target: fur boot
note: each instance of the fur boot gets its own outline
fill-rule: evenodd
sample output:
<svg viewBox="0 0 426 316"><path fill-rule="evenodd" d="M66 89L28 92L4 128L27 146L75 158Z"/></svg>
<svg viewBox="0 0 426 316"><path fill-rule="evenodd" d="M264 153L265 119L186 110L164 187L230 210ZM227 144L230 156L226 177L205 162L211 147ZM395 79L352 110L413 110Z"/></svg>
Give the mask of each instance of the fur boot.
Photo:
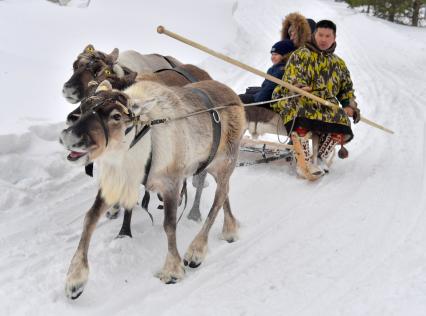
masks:
<svg viewBox="0 0 426 316"><path fill-rule="evenodd" d="M329 134L321 136L320 145L318 152L318 164L321 169L323 169L324 172L328 173L334 156L335 151L335 147L337 144L337 140L333 138L330 134Z"/></svg>
<svg viewBox="0 0 426 316"><path fill-rule="evenodd" d="M291 137L293 144L294 156L296 160L296 170L297 174L303 178L313 181L321 177L324 173L320 168L312 164L310 148L309 144L309 140L312 134L309 131L304 137L299 136L297 132L292 132Z"/></svg>

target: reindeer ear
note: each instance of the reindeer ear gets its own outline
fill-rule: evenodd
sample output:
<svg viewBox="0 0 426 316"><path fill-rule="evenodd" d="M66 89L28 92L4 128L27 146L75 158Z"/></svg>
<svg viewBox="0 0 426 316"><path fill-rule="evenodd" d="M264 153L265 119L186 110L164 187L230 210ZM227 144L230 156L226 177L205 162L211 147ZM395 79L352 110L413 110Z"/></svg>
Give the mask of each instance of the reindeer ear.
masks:
<svg viewBox="0 0 426 316"><path fill-rule="evenodd" d="M134 99L131 106L131 110L137 115L141 115L146 114L152 110L159 102L159 98L154 98L146 100L138 99Z"/></svg>
<svg viewBox="0 0 426 316"><path fill-rule="evenodd" d="M86 46L83 52L84 53L86 53L93 54L95 50L93 45L91 44L90 44Z"/></svg>
<svg viewBox="0 0 426 316"><path fill-rule="evenodd" d="M119 54L119 50L118 48L114 48L112 52L109 55L110 58L113 63L117 62Z"/></svg>
<svg viewBox="0 0 426 316"><path fill-rule="evenodd" d="M111 83L107 80L103 80L105 81L102 81L99 85L96 90L96 93L100 91L111 91L112 89Z"/></svg>

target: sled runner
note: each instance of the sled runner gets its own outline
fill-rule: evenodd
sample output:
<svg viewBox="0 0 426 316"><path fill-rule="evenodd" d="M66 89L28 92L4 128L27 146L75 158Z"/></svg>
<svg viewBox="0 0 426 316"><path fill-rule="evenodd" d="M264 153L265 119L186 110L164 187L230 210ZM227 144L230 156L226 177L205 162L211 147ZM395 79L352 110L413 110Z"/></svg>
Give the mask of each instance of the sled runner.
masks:
<svg viewBox="0 0 426 316"><path fill-rule="evenodd" d="M268 163L273 161L282 160L288 162L292 162L293 158L292 146L290 145L274 142L261 140L257 140L246 137L244 137L241 142L240 147L240 154L247 153L251 153L258 154L262 158L252 159L240 159L237 164L237 167L249 166L264 163Z"/></svg>

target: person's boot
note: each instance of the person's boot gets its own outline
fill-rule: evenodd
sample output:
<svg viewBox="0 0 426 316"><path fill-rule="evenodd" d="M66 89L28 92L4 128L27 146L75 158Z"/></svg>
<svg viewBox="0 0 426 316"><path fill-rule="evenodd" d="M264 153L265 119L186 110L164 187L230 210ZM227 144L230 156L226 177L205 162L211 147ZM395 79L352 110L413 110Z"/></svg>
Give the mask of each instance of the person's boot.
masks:
<svg viewBox="0 0 426 316"><path fill-rule="evenodd" d="M329 134L325 135L324 134L322 138L321 136L319 151L318 149L318 164L321 169L325 172L328 173L334 156L335 151L335 147L338 143L336 139L334 138Z"/></svg>
<svg viewBox="0 0 426 316"><path fill-rule="evenodd" d="M297 174L303 178L313 181L321 177L324 173L320 168L312 164L311 160L311 156L309 144L310 132L303 136L299 136L298 132L291 132L291 139L293 143L293 147L294 155L296 162L296 170Z"/></svg>

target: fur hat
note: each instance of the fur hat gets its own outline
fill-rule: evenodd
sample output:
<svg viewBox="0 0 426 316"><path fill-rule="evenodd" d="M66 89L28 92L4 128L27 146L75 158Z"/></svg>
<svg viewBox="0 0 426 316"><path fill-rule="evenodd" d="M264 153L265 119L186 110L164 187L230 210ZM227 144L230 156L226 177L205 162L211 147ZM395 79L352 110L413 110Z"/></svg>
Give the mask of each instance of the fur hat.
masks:
<svg viewBox="0 0 426 316"><path fill-rule="evenodd" d="M296 31L296 37L292 40L296 48L300 47L310 40L311 36L311 28L306 18L298 12L287 15L282 23L281 38L282 40L286 39L290 39L289 31L290 27Z"/></svg>
<svg viewBox="0 0 426 316"><path fill-rule="evenodd" d="M273 45L271 49L271 54L274 53L276 53L284 56L285 55L295 50L296 48L291 40L286 39L278 42Z"/></svg>

